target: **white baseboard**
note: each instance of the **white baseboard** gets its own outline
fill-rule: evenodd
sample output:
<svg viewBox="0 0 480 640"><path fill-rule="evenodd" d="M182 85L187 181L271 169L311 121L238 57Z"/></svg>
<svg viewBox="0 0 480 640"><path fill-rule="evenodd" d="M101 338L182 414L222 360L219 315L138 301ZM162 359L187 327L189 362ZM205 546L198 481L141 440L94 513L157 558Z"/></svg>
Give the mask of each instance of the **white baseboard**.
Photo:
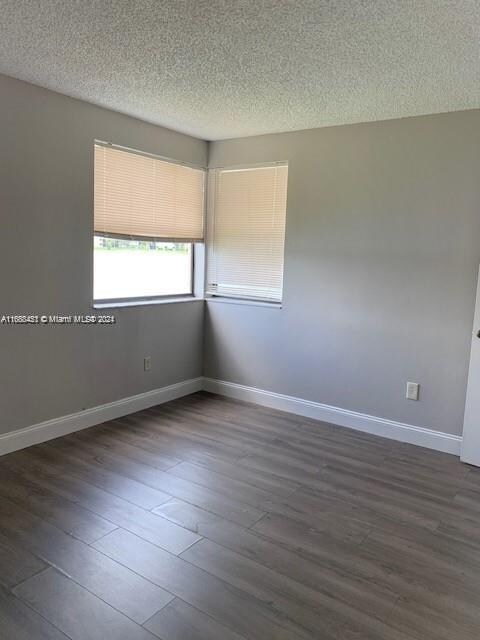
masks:
<svg viewBox="0 0 480 640"><path fill-rule="evenodd" d="M456 455L460 455L462 437L429 429L369 415L299 398L263 390L234 383L204 377L203 387L206 391L292 413L321 421L327 422L395 440L436 450Z"/></svg>
<svg viewBox="0 0 480 640"><path fill-rule="evenodd" d="M2 455L114 419L202 390L257 404L384 437L460 456L461 437L340 408L294 397L229 382L199 377L95 407L4 434L0 434L0 455Z"/></svg>
<svg viewBox="0 0 480 640"><path fill-rule="evenodd" d="M0 435L0 456L5 454L86 428L142 410L198 391L203 388L203 378L191 379L109 403L84 410L76 413L46 421L38 424Z"/></svg>

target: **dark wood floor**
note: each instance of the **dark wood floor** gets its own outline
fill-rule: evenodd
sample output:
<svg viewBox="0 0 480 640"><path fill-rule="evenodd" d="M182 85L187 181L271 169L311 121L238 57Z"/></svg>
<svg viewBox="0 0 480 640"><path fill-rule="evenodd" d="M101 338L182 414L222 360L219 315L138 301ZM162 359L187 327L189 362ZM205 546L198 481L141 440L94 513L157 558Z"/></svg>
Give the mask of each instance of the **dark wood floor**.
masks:
<svg viewBox="0 0 480 640"><path fill-rule="evenodd" d="M480 470L466 467L454 457L206 394L201 393L0 458L0 638L7 640L130 640L159 638L167 640L315 640L471 640L480 637Z"/></svg>

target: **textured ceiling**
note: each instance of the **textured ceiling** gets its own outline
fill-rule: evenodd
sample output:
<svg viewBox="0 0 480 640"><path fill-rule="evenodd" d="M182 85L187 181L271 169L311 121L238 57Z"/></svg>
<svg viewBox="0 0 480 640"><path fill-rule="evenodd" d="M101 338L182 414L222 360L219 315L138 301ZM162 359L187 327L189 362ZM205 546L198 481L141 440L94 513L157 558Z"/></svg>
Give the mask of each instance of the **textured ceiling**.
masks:
<svg viewBox="0 0 480 640"><path fill-rule="evenodd" d="M217 139L465 109L480 107L480 0L66 0L0 0L0 72L44 87L206 139Z"/></svg>

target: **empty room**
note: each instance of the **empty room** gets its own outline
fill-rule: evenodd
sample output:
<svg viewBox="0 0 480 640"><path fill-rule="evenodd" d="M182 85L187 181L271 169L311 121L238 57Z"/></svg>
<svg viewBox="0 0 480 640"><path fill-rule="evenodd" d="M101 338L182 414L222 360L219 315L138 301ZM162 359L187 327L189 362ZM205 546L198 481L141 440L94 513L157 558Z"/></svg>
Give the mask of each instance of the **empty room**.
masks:
<svg viewBox="0 0 480 640"><path fill-rule="evenodd" d="M476 640L480 631L480 1L469 0L0 0L0 640Z"/></svg>

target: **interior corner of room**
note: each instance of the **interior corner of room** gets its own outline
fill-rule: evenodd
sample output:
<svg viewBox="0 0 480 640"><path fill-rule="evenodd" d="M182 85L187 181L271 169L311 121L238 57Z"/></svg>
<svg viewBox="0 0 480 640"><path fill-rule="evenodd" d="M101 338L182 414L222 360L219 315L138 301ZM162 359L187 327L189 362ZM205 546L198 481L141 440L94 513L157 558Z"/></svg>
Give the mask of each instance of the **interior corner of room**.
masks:
<svg viewBox="0 0 480 640"><path fill-rule="evenodd" d="M111 314L117 320L113 326L2 326L2 447L4 451L150 404L170 396L169 387L206 388L219 393L456 454L460 452L479 260L478 169L479 163L478 110L210 142L188 136L3 76L1 80L3 132L2 187L4 207L1 254L8 276L2 284L2 314ZM92 308L92 193L95 181L95 232L107 239L151 235L157 240L201 240L192 246L190 282L170 296L100 300ZM143 227L143 232L127 227L114 195L109 210L99 184L125 190L126 176L156 164L158 171L168 170L168 179L192 180L182 211L175 214L185 227ZM220 273L215 251L232 240L221 235L235 227L236 242L247 242L252 218L241 216L247 205L238 195L250 180L250 192L267 201L275 179L276 209L267 209L280 226L266 230L274 240L266 260L247 253ZM119 252L113 270L122 294L132 267ZM207 268L199 214L202 188L207 195ZM133 286L159 282L153 267L132 279ZM410 380L421 386L418 402L407 400L404 389ZM214 203L223 208L222 223L214 227ZM240 271L249 288L238 291L234 282ZM166 268L164 280L170 287L172 269ZM148 188L142 183L142 199L147 200ZM144 358L149 357L150 371L144 371ZM282 270L283 282L272 272ZM240 171L248 167L270 171ZM157 304L190 301L194 304Z"/></svg>
<svg viewBox="0 0 480 640"><path fill-rule="evenodd" d="M475 640L480 634L480 4L479 0L262 0L125 0L107 1L5 0L0 2L0 640Z"/></svg>

